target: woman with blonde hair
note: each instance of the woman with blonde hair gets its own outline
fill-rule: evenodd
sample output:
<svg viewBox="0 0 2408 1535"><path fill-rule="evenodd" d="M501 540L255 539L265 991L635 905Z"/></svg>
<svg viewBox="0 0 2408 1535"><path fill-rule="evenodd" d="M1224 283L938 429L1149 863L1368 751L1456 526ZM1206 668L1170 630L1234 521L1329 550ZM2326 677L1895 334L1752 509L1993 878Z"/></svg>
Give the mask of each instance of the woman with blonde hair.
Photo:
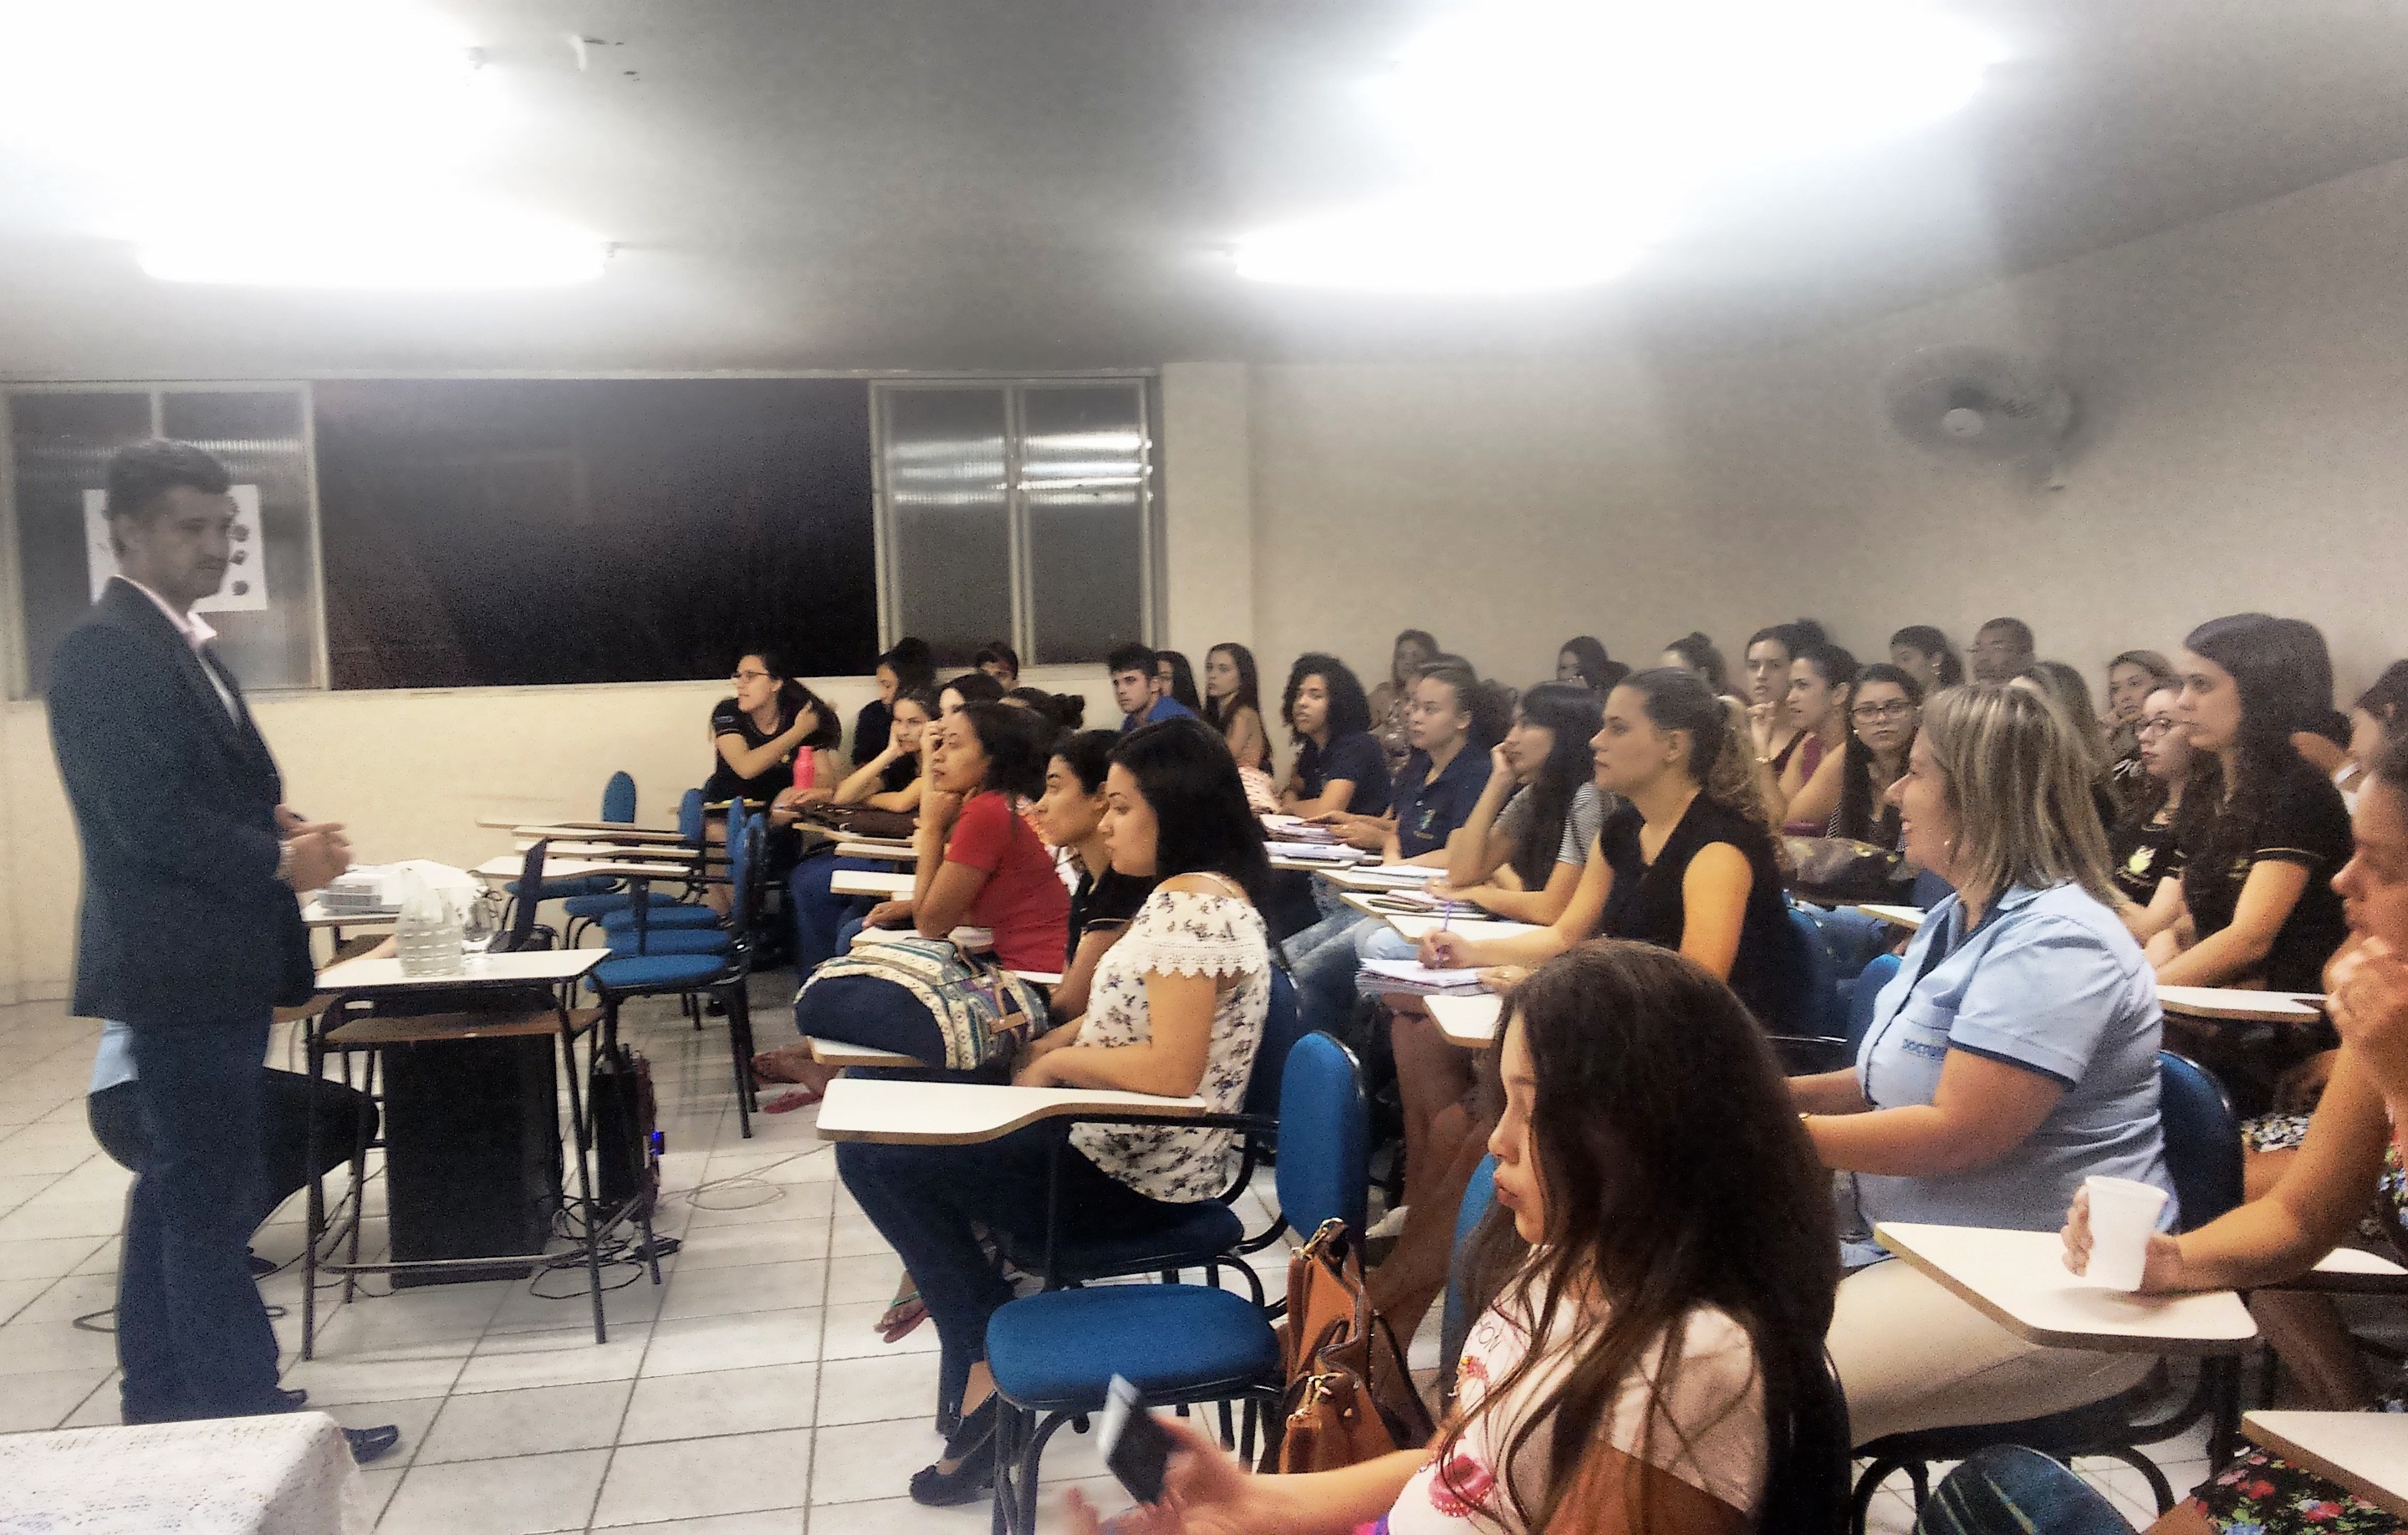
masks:
<svg viewBox="0 0 2408 1535"><path fill-rule="evenodd" d="M2089 753L2061 710L2034 691L2006 684L1944 689L1928 703L1904 772L1890 789L1907 854L1954 888L1929 913L1878 1001L1854 1069L1791 1079L1792 1096L1827 1166L1854 1174L1862 1233L1883 1221L2053 1230L2084 1178L2097 1173L2154 1184L2172 1195L2159 1125L2157 1064L2162 1021L2148 964L2114 910L2106 843L2089 801ZM2018 1420L2100 1400L2133 1384L2148 1368L2144 1357L2047 1349L2020 1341L1870 1240L1850 1242L1830 1344L1859 1443L1914 1428Z"/></svg>

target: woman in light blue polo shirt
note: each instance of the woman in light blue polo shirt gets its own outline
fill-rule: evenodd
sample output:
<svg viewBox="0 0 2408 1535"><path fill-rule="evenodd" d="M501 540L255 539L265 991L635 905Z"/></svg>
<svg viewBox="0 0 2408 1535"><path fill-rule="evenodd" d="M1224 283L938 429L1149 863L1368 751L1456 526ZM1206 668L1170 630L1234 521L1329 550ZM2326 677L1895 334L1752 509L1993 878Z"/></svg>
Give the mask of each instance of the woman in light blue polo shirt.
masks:
<svg viewBox="0 0 2408 1535"><path fill-rule="evenodd" d="M1900 808L1903 849L1956 890L1930 911L1877 1006L1855 1069L1791 1080L1793 1095L1826 1165L1853 1175L1861 1232L1883 1221L2050 1230L2087 1175L2147 1181L2172 1193L2159 1122L2157 1061L2162 1022L2150 967L2114 911L2104 835L2090 796L2087 750L2057 706L2027 690L1980 684L1938 694L1890 799ZM2042 1348L2017 1339L1925 1276L1868 1241L1852 1243L1829 1341L1858 1443L1912 1428L2017 1420L2102 1400L2138 1382L2148 1358Z"/></svg>

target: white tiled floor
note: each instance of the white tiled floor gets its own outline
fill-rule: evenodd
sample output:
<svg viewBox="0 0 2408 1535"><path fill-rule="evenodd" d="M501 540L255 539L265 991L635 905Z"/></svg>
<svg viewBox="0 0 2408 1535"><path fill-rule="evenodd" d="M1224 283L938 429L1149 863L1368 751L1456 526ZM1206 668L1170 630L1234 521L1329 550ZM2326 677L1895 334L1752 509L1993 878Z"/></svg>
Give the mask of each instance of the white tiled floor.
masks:
<svg viewBox="0 0 2408 1535"><path fill-rule="evenodd" d="M630 1014L629 1037L651 1057L668 1148L661 1231L683 1239L658 1288L641 1281L609 1294L609 1342L594 1344L584 1298L544 1299L523 1281L419 1288L322 1311L317 1359L298 1361L298 1272L263 1283L288 1351L285 1379L349 1425L398 1422L405 1439L394 1456L363 1473L382 1530L396 1535L503 1535L625 1528L728 1535L815 1535L984 1530L988 1509L921 1510L904 1496L908 1477L941 1448L930 1426L937 1375L932 1327L889 1348L872 1332L900 1266L843 1190L809 1112L756 1116L754 1140L738 1138L724 1023L695 1032L664 1004ZM0 1432L111 1423L117 1414L112 1339L74 1327L73 1317L108 1307L126 1175L96 1149L84 1125L83 1092L96 1030L49 1004L0 1009ZM1125 1502L1086 1440L1065 1431L1048 1447L1043 1527L1057 1529L1062 1489L1082 1485L1106 1508ZM754 1017L764 1043L783 1038L790 981L762 976ZM2085 1473L2145 1526L2150 1505L2137 1476L2120 1467ZM300 1251L299 1200L259 1234L257 1250L280 1261ZM1876 1501L1874 1528L1898 1533L1913 1524L1901 1476ZM2205 1474L2196 1440L2166 1470L2179 1491ZM370 1186L368 1245L380 1244L381 1184ZM581 1272L545 1275L546 1292L579 1290ZM1427 1329L1414 1351L1425 1363L1436 1341Z"/></svg>

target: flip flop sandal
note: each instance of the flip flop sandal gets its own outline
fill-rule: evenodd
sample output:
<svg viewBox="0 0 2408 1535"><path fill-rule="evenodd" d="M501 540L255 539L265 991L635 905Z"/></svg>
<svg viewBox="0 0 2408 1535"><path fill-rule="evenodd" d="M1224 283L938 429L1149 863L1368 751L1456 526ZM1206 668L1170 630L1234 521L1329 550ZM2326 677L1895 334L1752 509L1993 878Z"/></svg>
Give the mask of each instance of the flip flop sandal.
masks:
<svg viewBox="0 0 2408 1535"><path fill-rule="evenodd" d="M786 1113L820 1103L824 1094L805 1089L798 1089L780 1096L762 1104L758 1112L770 1114Z"/></svg>
<svg viewBox="0 0 2408 1535"><path fill-rule="evenodd" d="M896 1343L914 1330L927 1319L928 1313L916 1289L909 1296L892 1305L876 1325L882 1341L889 1344Z"/></svg>

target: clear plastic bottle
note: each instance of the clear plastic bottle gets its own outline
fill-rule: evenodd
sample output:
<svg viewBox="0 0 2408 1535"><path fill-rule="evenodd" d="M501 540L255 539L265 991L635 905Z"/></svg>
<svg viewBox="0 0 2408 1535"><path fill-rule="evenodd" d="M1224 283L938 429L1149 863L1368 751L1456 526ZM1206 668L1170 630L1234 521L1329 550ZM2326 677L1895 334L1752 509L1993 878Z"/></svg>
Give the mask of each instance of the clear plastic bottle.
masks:
<svg viewBox="0 0 2408 1535"><path fill-rule="evenodd" d="M399 962L403 976L412 978L458 974L464 969L462 923L445 894L420 882L414 882L400 905L395 929Z"/></svg>

